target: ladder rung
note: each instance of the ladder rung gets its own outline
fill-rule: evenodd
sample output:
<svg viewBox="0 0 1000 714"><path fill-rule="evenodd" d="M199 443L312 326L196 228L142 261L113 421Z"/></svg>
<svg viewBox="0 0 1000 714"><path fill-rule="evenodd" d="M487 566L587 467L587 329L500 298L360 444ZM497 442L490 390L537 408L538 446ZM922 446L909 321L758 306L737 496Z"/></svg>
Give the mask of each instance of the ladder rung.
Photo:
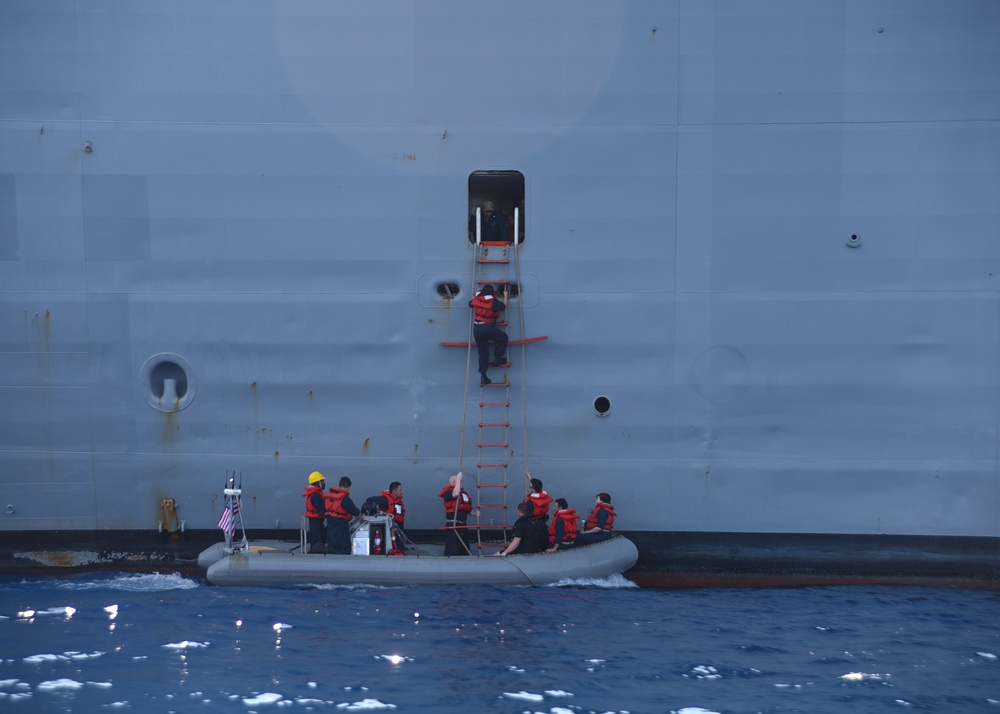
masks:
<svg viewBox="0 0 1000 714"><path fill-rule="evenodd" d="M477 468L506 468L510 465L506 462L499 463L477 463Z"/></svg>
<svg viewBox="0 0 1000 714"><path fill-rule="evenodd" d="M505 523L506 524L469 524L468 527L470 529L483 530L494 530L509 529L511 526Z"/></svg>
<svg viewBox="0 0 1000 714"><path fill-rule="evenodd" d="M489 384L484 385L482 384L479 386L484 387L509 387L510 383L507 381L503 382L492 382Z"/></svg>
<svg viewBox="0 0 1000 714"><path fill-rule="evenodd" d="M503 447L505 448L509 446L509 443L479 443L478 445L480 448L485 447Z"/></svg>
<svg viewBox="0 0 1000 714"><path fill-rule="evenodd" d="M481 246L496 247L504 247L512 245L507 241L481 241L480 244Z"/></svg>
<svg viewBox="0 0 1000 714"><path fill-rule="evenodd" d="M508 484L504 483L481 483L476 487L481 488L506 488Z"/></svg>
<svg viewBox="0 0 1000 714"><path fill-rule="evenodd" d="M509 407L511 402L507 401L507 402L490 403L484 402L480 402L479 406L482 408L485 407Z"/></svg>
<svg viewBox="0 0 1000 714"><path fill-rule="evenodd" d="M506 259L491 259L479 258L477 263L484 264L508 264L510 260ZM487 281L480 280L478 284L485 284Z"/></svg>
<svg viewBox="0 0 1000 714"><path fill-rule="evenodd" d="M509 422L495 423L479 422L479 427L510 427Z"/></svg>
<svg viewBox="0 0 1000 714"><path fill-rule="evenodd" d="M486 505L488 504L479 504L476 508L483 509L503 509L507 507L506 504ZM485 528L486 526L479 525L478 528ZM489 526L492 527L500 527L498 526Z"/></svg>
<svg viewBox="0 0 1000 714"><path fill-rule="evenodd" d="M478 543L477 546L480 549L490 549L488 548L497 549L501 549L505 548L508 544L506 543L498 542L496 543Z"/></svg>

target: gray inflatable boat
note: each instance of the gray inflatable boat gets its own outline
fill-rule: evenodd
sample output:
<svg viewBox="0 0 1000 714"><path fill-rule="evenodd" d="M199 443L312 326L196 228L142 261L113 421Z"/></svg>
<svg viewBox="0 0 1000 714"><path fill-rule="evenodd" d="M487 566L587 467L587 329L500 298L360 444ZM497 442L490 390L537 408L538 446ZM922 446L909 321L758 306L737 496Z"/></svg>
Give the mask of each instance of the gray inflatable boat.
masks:
<svg viewBox="0 0 1000 714"><path fill-rule="evenodd" d="M496 556L443 556L430 547L414 546L403 556L371 554L366 535L362 536L355 532L353 539L354 555L305 554L302 547L280 542L245 542L239 545L216 544L203 551L198 563L207 569L207 581L222 586L326 584L415 585L478 584L516 585L546 585L569 579L600 578L624 572L636 564L638 553L635 544L620 534L601 542L561 549L554 553Z"/></svg>

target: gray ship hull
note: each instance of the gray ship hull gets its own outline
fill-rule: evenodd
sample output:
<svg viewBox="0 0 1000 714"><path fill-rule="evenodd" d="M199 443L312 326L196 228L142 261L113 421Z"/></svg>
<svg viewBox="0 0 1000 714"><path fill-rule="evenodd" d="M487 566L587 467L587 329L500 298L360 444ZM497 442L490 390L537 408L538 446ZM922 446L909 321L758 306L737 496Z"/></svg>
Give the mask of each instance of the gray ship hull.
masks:
<svg viewBox="0 0 1000 714"><path fill-rule="evenodd" d="M452 472L477 472L478 377L473 353L443 344L469 341L474 255L468 216L488 198L520 219L511 339L548 338L512 347L509 382L508 502L520 501L526 468L583 514L599 491L612 493L619 528L640 546L639 574L768 572L957 576L997 582L1000 529L1000 181L1000 10L990 1L696 2L331 3L263 0L212 2L9 0L0 9L0 563L11 570L56 565L183 564L216 539L226 474L236 472L250 493L243 515L252 534L286 537L297 529L307 474L350 475L361 497L404 483L408 529L433 533L444 522L439 492Z"/></svg>

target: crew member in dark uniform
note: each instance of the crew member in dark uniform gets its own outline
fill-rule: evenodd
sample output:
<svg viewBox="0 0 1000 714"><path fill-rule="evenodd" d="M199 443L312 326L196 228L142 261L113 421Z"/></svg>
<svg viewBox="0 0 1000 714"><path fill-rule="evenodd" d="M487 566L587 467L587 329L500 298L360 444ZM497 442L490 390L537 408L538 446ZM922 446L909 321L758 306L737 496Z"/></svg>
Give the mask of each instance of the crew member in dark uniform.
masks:
<svg viewBox="0 0 1000 714"><path fill-rule="evenodd" d="M498 557L513 554L538 553L542 548L542 533L536 525L532 517L532 508L530 503L522 502L517 505L519 518L514 522L511 543L503 550L497 553Z"/></svg>
<svg viewBox="0 0 1000 714"><path fill-rule="evenodd" d="M325 482L323 475L317 471L313 471L308 478L308 485L302 495L306 498L305 507L305 514L308 524L307 541L309 553L323 553L326 540L325 509L323 493Z"/></svg>
<svg viewBox="0 0 1000 714"><path fill-rule="evenodd" d="M595 507L588 516L583 529L578 535L577 542L581 544L599 542L607 539L613 536L613 528L615 517L615 511L611 503L611 497L607 492L597 493Z"/></svg>
<svg viewBox="0 0 1000 714"><path fill-rule="evenodd" d="M508 296L506 290L502 301L494 295L493 285L486 284L480 289L468 303L473 310L473 335L478 351L478 364L482 386L492 383L486 373L489 365L498 366L508 363L506 353L509 339L507 334L495 324L500 314L506 307L505 302ZM490 342L496 343L493 362L489 361Z"/></svg>
<svg viewBox="0 0 1000 714"><path fill-rule="evenodd" d="M340 479L338 487L331 487L325 497L325 507L327 518L327 553L347 555L351 554L350 527L351 519L360 515L360 510L353 502L349 495L352 482L350 478L345 476Z"/></svg>
<svg viewBox="0 0 1000 714"><path fill-rule="evenodd" d="M547 529L550 505L554 501L543 489L543 482L539 479L531 477L530 472L526 471L525 475L528 485L528 492L524 501L533 506L533 517L543 529Z"/></svg>
<svg viewBox="0 0 1000 714"><path fill-rule="evenodd" d="M463 475L461 471L449 478L448 485L444 487L439 495L443 500L446 516L446 525L448 529L444 554L448 556L471 555L469 544L467 528L467 521L469 514L474 512L470 495L461 487Z"/></svg>
<svg viewBox="0 0 1000 714"><path fill-rule="evenodd" d="M493 201L485 201L482 206L480 239L484 242L510 242L507 223L503 216L496 213ZM469 235L472 242L476 241L476 214L472 213L469 220Z"/></svg>
<svg viewBox="0 0 1000 714"><path fill-rule="evenodd" d="M554 501L556 507L556 511L548 532L548 538L549 546L546 552L552 552L574 546L577 540L578 526L578 516L575 510L568 507L568 502L563 498L559 498Z"/></svg>
<svg viewBox="0 0 1000 714"><path fill-rule="evenodd" d="M399 538L394 539L394 547L402 553L406 551L402 536L405 534L405 506L403 502L403 488L400 482L395 481L390 483L388 489L382 491L381 496L385 499L386 507L385 512L392 515L394 525L400 536Z"/></svg>

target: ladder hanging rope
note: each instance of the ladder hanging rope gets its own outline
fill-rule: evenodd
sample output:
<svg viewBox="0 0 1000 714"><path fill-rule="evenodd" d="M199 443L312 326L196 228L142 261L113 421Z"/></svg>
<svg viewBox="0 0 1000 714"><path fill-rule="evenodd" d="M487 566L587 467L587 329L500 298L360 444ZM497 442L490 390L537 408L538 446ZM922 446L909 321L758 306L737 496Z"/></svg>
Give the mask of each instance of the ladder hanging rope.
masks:
<svg viewBox="0 0 1000 714"><path fill-rule="evenodd" d="M522 401L522 423L524 446L523 455L525 471L529 471L528 456L528 433L526 389L526 342L521 342L521 367L522 377L521 381ZM515 233L514 248L515 276L517 281L519 293L518 310L520 332L522 337L527 335L524 322L524 301L521 297L521 285L520 276L518 231L519 221L519 208L515 206L514 217L514 229Z"/></svg>
<svg viewBox="0 0 1000 714"><path fill-rule="evenodd" d="M474 343L473 336L473 322L470 317L469 322L466 376L463 400L463 413L458 463L458 471L463 471L464 448L468 405L469 385L472 348ZM477 284L479 272L478 254L480 242L479 210L477 206L477 235L476 246L473 251L473 288Z"/></svg>

